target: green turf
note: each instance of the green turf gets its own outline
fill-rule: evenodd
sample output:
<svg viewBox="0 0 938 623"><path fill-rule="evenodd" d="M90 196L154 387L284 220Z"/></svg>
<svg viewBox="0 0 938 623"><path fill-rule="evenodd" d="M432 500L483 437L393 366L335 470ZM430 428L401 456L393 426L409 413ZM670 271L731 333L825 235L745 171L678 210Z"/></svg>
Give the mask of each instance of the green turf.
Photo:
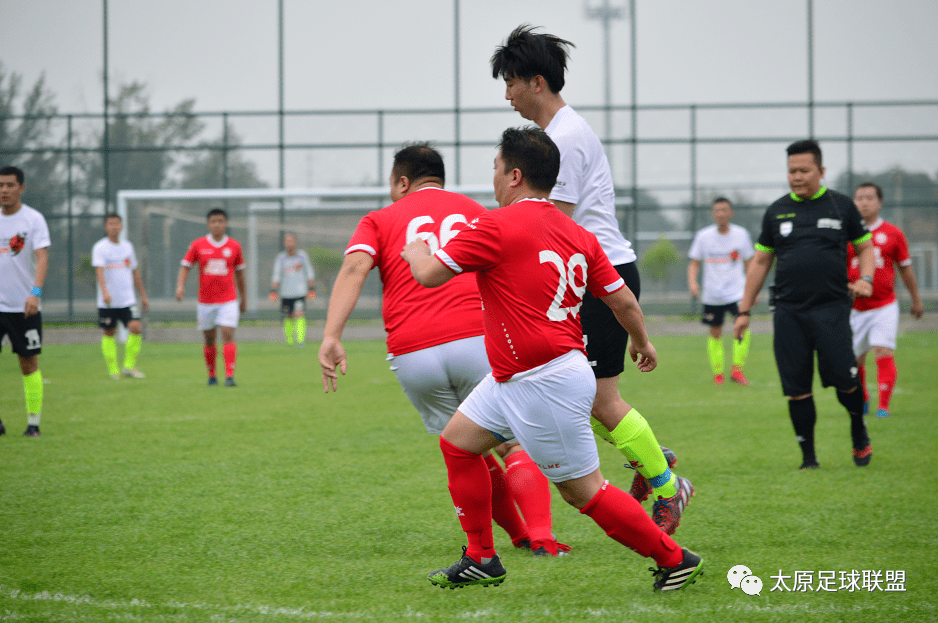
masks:
<svg viewBox="0 0 938 623"><path fill-rule="evenodd" d="M938 615L938 537L935 496L938 438L936 371L938 334L911 334L901 337L897 357L900 379L890 419L868 418L874 451L872 465L860 470L851 461L848 419L830 390L818 391L818 471L798 473L800 460L766 336L755 336L747 370L753 386L711 385L703 337L658 337L660 368L649 375L629 370L622 376L623 396L646 416L661 442L678 452L677 472L691 479L698 491L675 537L706 558L706 573L693 587L674 595L653 594L648 561L609 540L594 523L554 497L555 533L574 548L571 556L544 560L513 549L498 527L494 534L509 575L501 587L442 591L425 580L428 572L456 561L464 541L446 487L445 469L434 437L427 435L387 367L382 343L347 343L352 363L337 395L323 395L314 344L300 351L281 344L240 344L237 388L206 387L199 346L145 343L139 362L146 380L109 380L97 345L47 346L40 360L47 387L41 439L22 438L25 420L18 367L6 348L0 363L0 414L9 431L0 441L0 621L237 621L400 620L712 622L745 621L933 621ZM846 572L904 570L906 592L772 592L778 572L810 571L816 588L820 571ZM737 564L747 565L765 584L759 597L729 589L725 574ZM600 449L605 477L626 489L632 479L619 454L604 444Z"/></svg>

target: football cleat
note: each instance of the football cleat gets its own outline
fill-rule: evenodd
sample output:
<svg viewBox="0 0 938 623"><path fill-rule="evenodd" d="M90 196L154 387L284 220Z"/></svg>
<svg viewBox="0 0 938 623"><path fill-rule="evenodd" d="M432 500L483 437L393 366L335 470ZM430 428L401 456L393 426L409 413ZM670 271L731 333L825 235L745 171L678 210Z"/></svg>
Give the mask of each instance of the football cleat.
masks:
<svg viewBox="0 0 938 623"><path fill-rule="evenodd" d="M653 520L667 535L673 535L679 525L680 519L691 497L695 495L694 487L688 479L677 476L677 493L669 498L660 498L653 504Z"/></svg>
<svg viewBox="0 0 938 623"><path fill-rule="evenodd" d="M651 493L653 489L648 480L639 473L637 468L630 491L630 495L640 503L644 502ZM660 448L667 462L668 469L673 468L676 462L676 456L674 452L664 446ZM636 469L630 464L625 464L625 468Z"/></svg>
<svg viewBox="0 0 938 623"><path fill-rule="evenodd" d="M656 579L653 585L654 591L658 592L679 590L696 582L697 578L703 573L703 559L686 548L682 548L683 560L678 566L670 568L658 567L657 569L649 567Z"/></svg>
<svg viewBox="0 0 938 623"><path fill-rule="evenodd" d="M461 559L449 567L436 570L428 575L428 580L433 584L440 587L453 589L468 586L497 586L505 580L507 573L497 554L487 563L478 563L465 554L467 548L463 545L463 555Z"/></svg>
<svg viewBox="0 0 938 623"><path fill-rule="evenodd" d="M110 377L113 380L119 380L121 379L121 375L119 373L117 374L111 374Z"/></svg>
<svg viewBox="0 0 938 623"><path fill-rule="evenodd" d="M534 556L564 556L570 551L571 546L560 543L553 538L548 540L536 540L531 543L530 548Z"/></svg>
<svg viewBox="0 0 938 623"><path fill-rule="evenodd" d="M146 378L144 374L135 368L131 369L124 368L122 371L123 376L131 378L140 379Z"/></svg>
<svg viewBox="0 0 938 623"><path fill-rule="evenodd" d="M871 446L869 444L862 450L853 449L853 457L854 463L858 466L867 466L871 462L872 454Z"/></svg>
<svg viewBox="0 0 938 623"><path fill-rule="evenodd" d="M881 408L879 409L878 409L876 413L876 417L881 418L885 418L889 416L889 414L888 410Z"/></svg>
<svg viewBox="0 0 938 623"><path fill-rule="evenodd" d="M718 374L714 376L713 381L715 385L723 385L725 381L725 378L723 374Z"/></svg>
<svg viewBox="0 0 938 623"><path fill-rule="evenodd" d="M225 386L228 387L236 387L236 384L233 376L229 377L226 377L225 382Z"/></svg>
<svg viewBox="0 0 938 623"><path fill-rule="evenodd" d="M747 387L750 383L740 368L734 366L734 368L731 374L731 380L736 383Z"/></svg>
<svg viewBox="0 0 938 623"><path fill-rule="evenodd" d="M28 425L26 430L23 435L26 437L40 437L41 435L38 425Z"/></svg>
<svg viewBox="0 0 938 623"><path fill-rule="evenodd" d="M820 467L819 463L815 460L810 462L805 460L799 468L799 471L803 471L809 469L817 469Z"/></svg>
<svg viewBox="0 0 938 623"><path fill-rule="evenodd" d="M2 436L6 433L6 429L1 420L0 423L0 436Z"/></svg>
<svg viewBox="0 0 938 623"><path fill-rule="evenodd" d="M217 377L213 376L208 378L208 386L216 386L218 385L218 381Z"/></svg>

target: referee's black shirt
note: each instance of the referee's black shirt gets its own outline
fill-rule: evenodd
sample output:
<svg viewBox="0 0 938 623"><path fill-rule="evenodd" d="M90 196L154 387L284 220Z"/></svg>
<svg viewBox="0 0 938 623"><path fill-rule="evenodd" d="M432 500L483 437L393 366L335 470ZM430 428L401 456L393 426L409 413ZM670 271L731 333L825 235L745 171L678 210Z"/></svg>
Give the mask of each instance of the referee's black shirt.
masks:
<svg viewBox="0 0 938 623"><path fill-rule="evenodd" d="M838 300L845 300L848 295L847 256L847 241L857 245L870 238L870 233L853 200L842 194L822 187L811 199L801 199L792 193L777 200L766 210L756 248L776 255L775 295L777 303L793 309L802 309Z"/></svg>

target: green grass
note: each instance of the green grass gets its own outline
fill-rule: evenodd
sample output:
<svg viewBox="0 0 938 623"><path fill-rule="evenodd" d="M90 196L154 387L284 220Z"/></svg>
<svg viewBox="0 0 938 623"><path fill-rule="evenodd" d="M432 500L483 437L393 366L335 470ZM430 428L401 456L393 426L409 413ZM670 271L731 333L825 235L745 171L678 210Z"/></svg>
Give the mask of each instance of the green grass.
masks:
<svg viewBox="0 0 938 623"><path fill-rule="evenodd" d="M851 461L848 419L830 390L817 390L819 471L797 472L800 457L774 367L769 336L755 336L748 370L752 387L711 384L703 337L658 337L660 368L649 375L627 370L622 379L623 395L650 420L660 442L678 452L677 471L693 481L698 491L675 537L705 557L706 573L697 584L676 595L653 594L648 561L609 540L595 524L554 496L555 533L574 548L571 556L545 560L514 550L498 527L494 536L510 575L502 587L453 591L431 587L425 574L457 559L464 541L447 491L445 470L435 438L427 434L387 366L381 342L348 343L351 364L338 394L323 395L313 343L303 351L276 344L240 344L237 388L206 388L199 346L146 343L139 362L147 380L109 380L97 345L46 346L40 365L47 382L41 439L26 439L20 371L6 348L0 364L0 414L9 431L0 441L0 621L235 621L402 620L710 622L745 621L934 621L938 615L938 537L935 496L938 438L936 371L938 334L902 335L897 353L899 385L888 420L868 419L875 456L869 468L859 469ZM771 592L780 569L787 575L805 571L839 572L903 570L907 592ZM761 597L730 590L725 575L736 564L746 564L765 584ZM600 447L604 476L626 489L632 475L613 448Z"/></svg>

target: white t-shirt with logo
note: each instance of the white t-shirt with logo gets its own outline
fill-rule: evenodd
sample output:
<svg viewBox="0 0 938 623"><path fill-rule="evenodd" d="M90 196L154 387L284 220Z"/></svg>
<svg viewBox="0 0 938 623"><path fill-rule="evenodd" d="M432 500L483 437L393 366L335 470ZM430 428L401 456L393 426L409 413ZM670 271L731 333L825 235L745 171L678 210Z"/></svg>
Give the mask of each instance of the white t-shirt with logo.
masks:
<svg viewBox="0 0 938 623"><path fill-rule="evenodd" d="M564 106L554 116L545 131L558 147L561 155L559 172L556 184L550 194L550 199L575 204L573 220L596 236L602 248L613 266L634 262L636 257L630 242L621 234L615 212L615 195L610 166L601 142L585 120L569 106Z"/></svg>
<svg viewBox="0 0 938 623"><path fill-rule="evenodd" d="M109 307L117 309L130 307L136 304L132 271L137 268L137 261L132 243L125 240L113 243L106 236L95 244L92 251L92 266L96 268L100 267L104 269L104 280L112 300L109 306L104 303L100 283L97 287L97 303L99 309Z"/></svg>
<svg viewBox="0 0 938 623"><path fill-rule="evenodd" d="M727 234L721 234L716 224L701 229L695 236L688 254L690 259L699 261L703 266L703 273L701 293L701 302L706 305L725 305L738 302L743 298L745 283L744 262L754 256L754 248L748 231L742 227L731 223Z"/></svg>
<svg viewBox="0 0 938 623"><path fill-rule="evenodd" d="M315 272L306 251L297 249L295 254L291 255L285 251L281 252L276 258L273 269L272 282L279 283L279 293L281 298L299 298L304 297L309 293L308 281L315 279Z"/></svg>
<svg viewBox="0 0 938 623"><path fill-rule="evenodd" d="M34 285L35 271L35 250L49 247L51 243L47 223L40 212L22 203L20 208L14 215L5 215L0 212L0 312L23 312L26 301Z"/></svg>

